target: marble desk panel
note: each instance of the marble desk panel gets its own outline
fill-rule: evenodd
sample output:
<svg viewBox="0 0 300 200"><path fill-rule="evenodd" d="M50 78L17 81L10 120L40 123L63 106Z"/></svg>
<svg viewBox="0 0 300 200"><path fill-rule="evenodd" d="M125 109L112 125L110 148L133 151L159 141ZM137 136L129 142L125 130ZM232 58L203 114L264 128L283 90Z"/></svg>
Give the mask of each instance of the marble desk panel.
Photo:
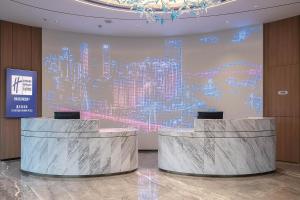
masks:
<svg viewBox="0 0 300 200"><path fill-rule="evenodd" d="M21 126L21 130L34 131L39 131L44 132L42 131L61 132L63 133L68 132L78 133L83 132L98 132L101 127L100 126L100 120L93 120L71 119L63 119L41 118L22 118L21 121L22 121Z"/></svg>
<svg viewBox="0 0 300 200"><path fill-rule="evenodd" d="M159 135L169 136L182 137L203 138L246 138L261 137L276 136L276 132L274 130L256 131L194 131L194 129L176 129L164 128L159 131Z"/></svg>
<svg viewBox="0 0 300 200"><path fill-rule="evenodd" d="M158 164L160 169L172 172L196 175L229 176L235 176L257 174L269 172L276 170L275 162L276 158L276 132L273 119L269 119L263 118L260 125L259 119L246 119L246 121L240 120L195 120L196 129L161 129L159 132L159 145Z"/></svg>
<svg viewBox="0 0 300 200"><path fill-rule="evenodd" d="M255 131L266 131L275 130L275 120L271 118L248 118L244 119L198 119L194 120L194 129L196 132L199 131L210 131L214 132L219 131L226 131L231 132L238 131L236 132Z"/></svg>
<svg viewBox="0 0 300 200"><path fill-rule="evenodd" d="M59 138L98 138L117 137L121 137L134 136L136 135L135 130L136 129L129 129L125 128L123 129L119 128L114 131L108 131L100 129L96 132L89 132L91 131L85 132L62 132L42 131L31 131L23 130L22 132L22 136L33 137L40 137Z"/></svg>
<svg viewBox="0 0 300 200"><path fill-rule="evenodd" d="M45 175L81 176L103 175L129 172L137 169L138 161L138 154L136 130L131 128L104 129L100 129L99 121L95 120L51 120L47 123L48 119L22 119L21 148L21 169L22 171Z"/></svg>

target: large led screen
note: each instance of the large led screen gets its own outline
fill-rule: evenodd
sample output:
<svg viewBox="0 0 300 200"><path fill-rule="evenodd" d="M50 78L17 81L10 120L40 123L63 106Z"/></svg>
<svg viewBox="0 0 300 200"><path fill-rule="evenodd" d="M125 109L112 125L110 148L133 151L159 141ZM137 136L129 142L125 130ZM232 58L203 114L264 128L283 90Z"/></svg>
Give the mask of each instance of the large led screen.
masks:
<svg viewBox="0 0 300 200"><path fill-rule="evenodd" d="M105 125L110 124L116 126L132 126L146 132L153 132L162 127L193 127L193 120L199 111L224 111L225 118L257 117L262 115L262 73L263 69L262 34L262 26L252 26L227 31L189 36L169 38L134 38L99 36L47 30L43 30L43 116L52 117L54 111L81 111L82 118L93 118L102 119Z"/></svg>

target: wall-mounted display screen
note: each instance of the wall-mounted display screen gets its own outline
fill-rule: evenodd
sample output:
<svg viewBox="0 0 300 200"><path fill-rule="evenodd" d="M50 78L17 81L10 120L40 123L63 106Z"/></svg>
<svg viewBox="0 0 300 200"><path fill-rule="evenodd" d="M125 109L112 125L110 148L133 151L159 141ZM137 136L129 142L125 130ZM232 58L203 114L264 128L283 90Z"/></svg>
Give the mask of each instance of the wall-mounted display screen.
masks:
<svg viewBox="0 0 300 200"><path fill-rule="evenodd" d="M43 116L53 117L53 111L81 111L81 118L96 118L122 126L134 126L145 132L152 132L161 127L192 127L198 111L224 111L224 118L258 117L262 115L262 85L263 57L262 26L253 26L213 33L181 37L163 38L131 38L98 36L55 31L43 30Z"/></svg>
<svg viewBox="0 0 300 200"><path fill-rule="evenodd" d="M33 71L13 69L8 68L6 71L6 117L14 118L29 117L36 117L37 115L36 98L37 94L37 72Z"/></svg>

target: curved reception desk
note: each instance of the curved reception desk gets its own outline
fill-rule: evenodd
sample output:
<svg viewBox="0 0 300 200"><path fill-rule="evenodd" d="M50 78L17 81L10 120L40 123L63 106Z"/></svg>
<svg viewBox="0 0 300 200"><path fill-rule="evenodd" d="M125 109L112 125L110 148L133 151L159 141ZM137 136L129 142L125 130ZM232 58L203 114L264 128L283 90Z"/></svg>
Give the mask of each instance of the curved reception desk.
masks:
<svg viewBox="0 0 300 200"><path fill-rule="evenodd" d="M66 176L85 176L110 175L130 172L136 170L138 166L138 159L137 138L135 129L125 128L101 129L99 120L58 119L31 118L27 119L22 119L21 124L22 133L21 134L21 171L43 175Z"/></svg>
<svg viewBox="0 0 300 200"><path fill-rule="evenodd" d="M275 171L276 169L276 135L274 119L268 118L262 118L260 119L217 120L195 120L194 129L162 129L159 133L159 153L158 160L160 169L165 171L182 174L204 176L236 176L260 174Z"/></svg>

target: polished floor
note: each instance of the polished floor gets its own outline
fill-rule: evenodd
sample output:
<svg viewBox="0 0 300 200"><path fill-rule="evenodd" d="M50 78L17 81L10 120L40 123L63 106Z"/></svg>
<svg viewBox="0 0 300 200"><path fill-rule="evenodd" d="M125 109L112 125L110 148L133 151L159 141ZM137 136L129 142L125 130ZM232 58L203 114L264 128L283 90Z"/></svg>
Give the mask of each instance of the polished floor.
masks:
<svg viewBox="0 0 300 200"><path fill-rule="evenodd" d="M139 169L134 173L116 176L106 177L82 178L54 178L40 177L23 174L19 171L20 165L20 161L12 161L0 162L0 200L9 200L20 199L33 200L37 199L46 200L116 200L153 200L157 199L164 200L191 200L195 199L224 200L235 199L240 200L269 200L300 200L300 165L278 163L278 169L276 173L260 176L233 178L223 178L193 177L170 174L157 170L157 153L153 152L145 152L139 154Z"/></svg>

